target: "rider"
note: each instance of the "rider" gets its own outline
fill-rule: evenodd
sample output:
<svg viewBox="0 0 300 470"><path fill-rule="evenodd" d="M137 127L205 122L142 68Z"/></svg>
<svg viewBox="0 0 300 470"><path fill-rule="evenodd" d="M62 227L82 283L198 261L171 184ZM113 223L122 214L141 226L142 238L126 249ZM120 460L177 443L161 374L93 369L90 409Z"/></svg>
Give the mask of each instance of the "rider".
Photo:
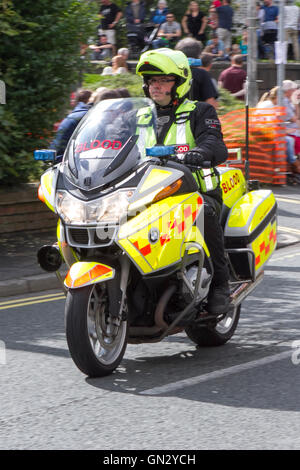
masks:
<svg viewBox="0 0 300 470"><path fill-rule="evenodd" d="M157 144L163 145L182 144L188 144L190 149L185 155L184 162L188 165L200 166L204 162L211 162L211 169L204 168L197 171L199 177L200 189L205 201L204 210L205 240L209 250L214 268L214 275L208 298L207 310L210 314L215 315L226 313L229 308L230 298L229 283L229 272L224 250L223 232L219 220L219 216L222 203L222 196L218 172L214 167L225 162L228 154L221 132L221 126L214 108L206 103L188 100L187 96L190 90L192 77L187 58L181 51L175 51L168 48L147 51L141 55L135 72L144 78L144 93L154 101L157 111Z"/></svg>

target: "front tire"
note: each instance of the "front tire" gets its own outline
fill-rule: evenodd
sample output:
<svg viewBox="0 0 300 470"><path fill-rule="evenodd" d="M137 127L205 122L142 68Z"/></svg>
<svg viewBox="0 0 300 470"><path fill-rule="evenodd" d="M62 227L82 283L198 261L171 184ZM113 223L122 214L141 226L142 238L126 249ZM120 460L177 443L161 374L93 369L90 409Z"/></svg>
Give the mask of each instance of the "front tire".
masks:
<svg viewBox="0 0 300 470"><path fill-rule="evenodd" d="M75 364L82 372L90 377L100 377L111 374L120 363L124 355L127 344L128 327L127 321L115 319L109 315L108 300L108 296L105 284L97 284L77 289L70 289L67 295L65 311L66 338L71 356Z"/></svg>
<svg viewBox="0 0 300 470"><path fill-rule="evenodd" d="M199 346L219 346L225 344L233 335L237 327L240 315L241 305L235 307L231 307L229 311L226 315L224 319L213 326L196 326L196 325L187 327L185 331L188 337L195 343Z"/></svg>

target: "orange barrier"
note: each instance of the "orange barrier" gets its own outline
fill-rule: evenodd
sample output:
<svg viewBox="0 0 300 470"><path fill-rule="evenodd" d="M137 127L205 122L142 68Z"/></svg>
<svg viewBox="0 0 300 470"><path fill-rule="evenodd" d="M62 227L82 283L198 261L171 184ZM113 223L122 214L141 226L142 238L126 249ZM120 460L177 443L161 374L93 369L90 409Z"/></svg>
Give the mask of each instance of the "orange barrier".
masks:
<svg viewBox="0 0 300 470"><path fill-rule="evenodd" d="M272 108L260 109L253 108L249 109L249 145L248 149L249 157L249 174L251 179L256 179L263 183L274 184L286 184L288 167L286 155L285 129L282 124L282 120L285 113L285 107L276 107ZM245 110L234 110L220 117L224 139L226 145L228 149L242 148L242 160L245 161L246 145L246 123ZM244 163L237 163L235 166L244 170Z"/></svg>

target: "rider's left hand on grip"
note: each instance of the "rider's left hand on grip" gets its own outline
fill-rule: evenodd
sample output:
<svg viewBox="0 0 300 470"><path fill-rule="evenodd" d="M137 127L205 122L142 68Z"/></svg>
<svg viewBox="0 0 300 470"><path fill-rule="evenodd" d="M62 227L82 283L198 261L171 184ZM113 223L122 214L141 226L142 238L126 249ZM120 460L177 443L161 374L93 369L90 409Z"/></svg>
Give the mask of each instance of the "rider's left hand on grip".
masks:
<svg viewBox="0 0 300 470"><path fill-rule="evenodd" d="M184 162L185 164L195 166L202 167L204 162L204 157L198 151L192 150L186 153L184 157Z"/></svg>

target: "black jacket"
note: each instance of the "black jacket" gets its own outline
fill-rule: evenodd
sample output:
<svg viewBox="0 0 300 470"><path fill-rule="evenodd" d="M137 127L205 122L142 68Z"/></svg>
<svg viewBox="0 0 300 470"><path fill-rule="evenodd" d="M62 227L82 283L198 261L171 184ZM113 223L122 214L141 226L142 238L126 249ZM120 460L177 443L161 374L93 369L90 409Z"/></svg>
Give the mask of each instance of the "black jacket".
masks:
<svg viewBox="0 0 300 470"><path fill-rule="evenodd" d="M191 67L192 76L191 99L199 101L204 102L208 99L213 98L217 99L219 95L208 72L206 70L196 67Z"/></svg>

